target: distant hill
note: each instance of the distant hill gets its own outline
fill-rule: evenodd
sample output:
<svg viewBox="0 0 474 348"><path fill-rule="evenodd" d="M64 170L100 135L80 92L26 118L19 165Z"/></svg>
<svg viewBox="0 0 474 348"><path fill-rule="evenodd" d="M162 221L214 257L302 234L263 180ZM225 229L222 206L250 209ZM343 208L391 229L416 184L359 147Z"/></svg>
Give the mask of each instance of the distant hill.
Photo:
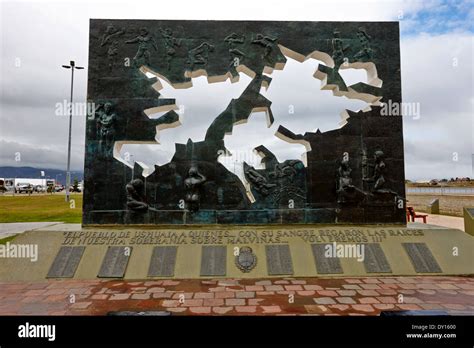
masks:
<svg viewBox="0 0 474 348"><path fill-rule="evenodd" d="M45 171L45 178L57 179L59 183L65 185L66 175L65 170L51 169L45 168L23 167L18 167L0 166L0 178L41 178L41 171ZM80 181L84 180L83 179L83 171L71 171L71 183L76 178Z"/></svg>

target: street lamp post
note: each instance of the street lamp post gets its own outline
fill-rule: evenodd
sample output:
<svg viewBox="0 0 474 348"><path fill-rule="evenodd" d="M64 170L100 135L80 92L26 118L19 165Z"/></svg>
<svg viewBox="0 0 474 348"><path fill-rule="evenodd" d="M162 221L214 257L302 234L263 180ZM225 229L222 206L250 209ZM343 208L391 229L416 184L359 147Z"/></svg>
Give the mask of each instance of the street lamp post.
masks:
<svg viewBox="0 0 474 348"><path fill-rule="evenodd" d="M71 69L71 86L70 97L69 120L69 125L68 148L67 168L66 177L66 201L69 201L70 195L70 190L69 192L71 175L70 170L71 145L72 122L73 100L73 94L74 72L75 69L84 69L84 67L80 67L76 66L74 61L70 61L70 65L62 65L62 67L67 69Z"/></svg>

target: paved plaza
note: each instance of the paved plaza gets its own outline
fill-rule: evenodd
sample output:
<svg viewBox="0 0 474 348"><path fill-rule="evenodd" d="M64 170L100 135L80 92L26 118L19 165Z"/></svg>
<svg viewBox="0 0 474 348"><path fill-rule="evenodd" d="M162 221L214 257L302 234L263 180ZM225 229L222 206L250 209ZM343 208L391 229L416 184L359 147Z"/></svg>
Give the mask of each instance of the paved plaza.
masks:
<svg viewBox="0 0 474 348"><path fill-rule="evenodd" d="M349 315L379 315L381 311L420 310L442 310L452 315L461 314L474 315L474 277L446 277L425 276L420 277L313 278L307 279L276 278L260 280L187 280L113 281L96 280L90 281L60 280L30 283L24 282L0 283L0 315L104 315L112 311L166 311L174 315L324 315L328 316Z"/></svg>

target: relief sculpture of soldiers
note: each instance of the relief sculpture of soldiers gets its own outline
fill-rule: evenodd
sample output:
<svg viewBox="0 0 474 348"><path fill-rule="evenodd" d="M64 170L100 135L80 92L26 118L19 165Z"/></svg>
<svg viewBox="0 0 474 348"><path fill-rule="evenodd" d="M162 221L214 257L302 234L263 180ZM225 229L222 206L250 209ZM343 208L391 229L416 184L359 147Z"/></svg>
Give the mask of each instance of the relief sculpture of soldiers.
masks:
<svg viewBox="0 0 474 348"><path fill-rule="evenodd" d="M382 116L381 109L385 102L401 102L399 28L397 22L281 22L110 20L91 20L90 33L88 101L97 106L87 120L83 224L289 224L406 223L405 205L403 137L401 116ZM367 101L368 107L360 111L346 110L346 117L339 128L322 132L317 121L307 123L306 131L301 133L281 124L274 136L276 141L305 145L306 152L302 158L286 158L281 161L263 144L253 149L261 158L261 166L242 161L243 174L241 178L218 161L221 154L229 154L225 138L242 123L247 122L254 112L266 112L269 125L278 122L280 115L272 110L272 100L261 94L262 88L272 90L272 71L284 69L288 58L301 62L310 59L320 60L313 78L321 80L321 89L331 90L334 98L345 97ZM186 143L174 143L174 153L169 161L146 168L139 162L129 163L120 156L122 146L130 144L161 144L159 136L182 123L176 100L169 95L162 95L159 85L163 81L175 88L192 88L192 78L205 75L210 83L235 82L244 74L250 77L250 81L239 97L229 100L227 106L217 114L208 114L204 140L195 140L191 135ZM350 85L341 77L340 68L366 69L369 80ZM214 97L210 96L201 103L212 103ZM160 112L159 117L149 117L150 112Z"/></svg>

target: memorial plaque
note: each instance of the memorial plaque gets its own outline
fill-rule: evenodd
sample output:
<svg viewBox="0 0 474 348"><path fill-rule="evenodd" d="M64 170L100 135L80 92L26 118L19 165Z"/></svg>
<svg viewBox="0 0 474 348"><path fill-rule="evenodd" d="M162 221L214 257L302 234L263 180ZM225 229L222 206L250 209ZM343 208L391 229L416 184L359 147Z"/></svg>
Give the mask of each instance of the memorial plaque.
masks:
<svg viewBox="0 0 474 348"><path fill-rule="evenodd" d="M316 267L318 274L338 274L343 273L339 258L337 257L325 257L325 248L327 244L312 244L312 250Z"/></svg>
<svg viewBox="0 0 474 348"><path fill-rule="evenodd" d="M69 278L73 277L75 273L83 254L85 247L82 246L78 247L72 247L64 246L60 248L60 249L55 259L52 264L47 276L47 278Z"/></svg>
<svg viewBox="0 0 474 348"><path fill-rule="evenodd" d="M436 260L432 254L430 250L425 243L402 243L402 244L410 259L417 273L441 273L442 271Z"/></svg>
<svg viewBox="0 0 474 348"><path fill-rule="evenodd" d="M266 252L267 268L269 275L293 275L293 269L291 255L290 250L288 245L266 245L265 248Z"/></svg>
<svg viewBox="0 0 474 348"><path fill-rule="evenodd" d="M133 247L126 247L113 246L109 247L105 256L102 263L98 276L100 278L123 278L126 270L131 253Z"/></svg>
<svg viewBox="0 0 474 348"><path fill-rule="evenodd" d="M173 277L176 259L177 250L177 246L159 246L154 248L150 263L148 274L149 277Z"/></svg>
<svg viewBox="0 0 474 348"><path fill-rule="evenodd" d="M380 244L376 243L369 243L364 245L364 261L363 261L365 269L367 273L392 273L391 267L387 260L382 248L381 248Z"/></svg>
<svg viewBox="0 0 474 348"><path fill-rule="evenodd" d="M224 246L202 246L201 268L200 275L203 276L226 276L226 260L227 248Z"/></svg>

